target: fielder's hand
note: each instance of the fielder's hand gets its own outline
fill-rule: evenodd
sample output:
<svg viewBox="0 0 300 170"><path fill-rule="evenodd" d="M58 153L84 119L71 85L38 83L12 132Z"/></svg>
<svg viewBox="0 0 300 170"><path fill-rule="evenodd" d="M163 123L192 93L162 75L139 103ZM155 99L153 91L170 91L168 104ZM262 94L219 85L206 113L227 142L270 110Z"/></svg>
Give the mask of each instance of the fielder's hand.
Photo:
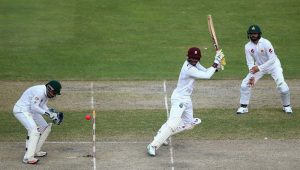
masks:
<svg viewBox="0 0 300 170"><path fill-rule="evenodd" d="M53 112L45 112L46 115L49 116L50 119L52 120L57 119L57 113Z"/></svg>
<svg viewBox="0 0 300 170"><path fill-rule="evenodd" d="M61 112L58 112L57 114L57 118L55 119L53 119L53 123L59 125L61 124L59 123L62 123L64 116L65 115Z"/></svg>
<svg viewBox="0 0 300 170"><path fill-rule="evenodd" d="M253 66L250 70L251 73L254 74L259 71L259 70L258 66L254 65L256 66Z"/></svg>
<svg viewBox="0 0 300 170"><path fill-rule="evenodd" d="M62 112L58 112L57 111L53 112L45 112L46 115L50 117L49 118L54 122L52 123L59 125L63 120L64 116ZM52 111L54 111L53 109Z"/></svg>
<svg viewBox="0 0 300 170"><path fill-rule="evenodd" d="M253 77L251 77L248 82L247 85L250 87L254 87L255 82L255 78Z"/></svg>

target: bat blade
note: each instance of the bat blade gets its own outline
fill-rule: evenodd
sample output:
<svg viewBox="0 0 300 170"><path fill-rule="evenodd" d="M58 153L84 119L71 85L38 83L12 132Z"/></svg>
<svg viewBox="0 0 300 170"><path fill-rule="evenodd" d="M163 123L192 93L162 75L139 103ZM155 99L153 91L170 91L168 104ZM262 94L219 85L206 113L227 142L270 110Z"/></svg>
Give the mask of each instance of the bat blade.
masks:
<svg viewBox="0 0 300 170"><path fill-rule="evenodd" d="M212 42L215 49L217 52L220 49L219 46L216 34L214 27L213 20L212 21L212 16L210 15L208 15L208 29L211 36ZM224 65L226 65L226 62L224 57L221 62L221 69L224 70Z"/></svg>
<svg viewBox="0 0 300 170"><path fill-rule="evenodd" d="M211 36L214 48L216 49L214 50L218 50L219 48L219 46L217 38L214 27L212 17L211 15L208 15L208 26L209 32Z"/></svg>

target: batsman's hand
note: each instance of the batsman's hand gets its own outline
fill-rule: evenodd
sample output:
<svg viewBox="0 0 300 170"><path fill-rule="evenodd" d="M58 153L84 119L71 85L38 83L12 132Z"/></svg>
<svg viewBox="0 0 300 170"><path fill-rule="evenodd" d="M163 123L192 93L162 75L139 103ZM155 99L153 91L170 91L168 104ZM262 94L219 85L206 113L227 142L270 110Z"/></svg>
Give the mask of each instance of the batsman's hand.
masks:
<svg viewBox="0 0 300 170"><path fill-rule="evenodd" d="M223 50L218 50L216 53L215 57L214 62L215 63L219 65L220 65L221 61L224 57L224 55L222 51Z"/></svg>
<svg viewBox="0 0 300 170"><path fill-rule="evenodd" d="M254 87L255 82L255 78L253 77L251 77L248 82L247 85L250 87Z"/></svg>

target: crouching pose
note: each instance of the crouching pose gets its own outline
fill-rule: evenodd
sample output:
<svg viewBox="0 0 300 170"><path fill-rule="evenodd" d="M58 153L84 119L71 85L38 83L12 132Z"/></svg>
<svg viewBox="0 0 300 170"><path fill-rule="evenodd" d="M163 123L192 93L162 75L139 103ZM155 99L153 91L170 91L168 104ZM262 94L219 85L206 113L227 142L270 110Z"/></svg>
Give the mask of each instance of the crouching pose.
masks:
<svg viewBox="0 0 300 170"><path fill-rule="evenodd" d="M156 150L171 136L177 133L181 132L185 130L192 129L196 125L201 123L201 119L193 117L193 108L191 98L191 96L195 79L210 79L212 75L216 72L216 69L220 67L220 62L224 56L221 50L217 51L213 64L210 68L206 68L202 66L199 62L201 57L201 53L200 49L196 47L193 47L188 50L187 59L184 63L181 70L176 88L173 92L171 98L171 105L170 115L167 121L162 125L154 139L147 147L147 151L150 156L156 156Z"/></svg>
<svg viewBox="0 0 300 170"><path fill-rule="evenodd" d="M27 89L22 95L15 105L13 109L13 114L20 122L24 126L28 132L26 143L26 152L23 159L23 162L29 164L36 164L39 160L34 157L42 157L47 155L47 152L41 151L42 146L51 131L52 123L48 124L42 115L47 115L52 119L54 124L60 124L63 119L63 112L57 112L53 109L49 109L47 105L48 100L55 97L56 95L60 95L61 88L61 84L56 80L52 80L45 85L39 85L33 86Z"/></svg>
<svg viewBox="0 0 300 170"><path fill-rule="evenodd" d="M284 79L283 72L280 61L275 53L274 49L270 41L260 36L262 33L260 27L256 25L251 25L247 32L248 37L250 40L245 46L245 52L247 64L249 71L247 75L243 80L241 84L240 91L240 106L237 111L237 114L243 114L248 112L248 107L251 95L251 89L257 82L260 79L267 74L271 75L275 82L276 86L281 98L283 111L289 114L292 114L292 109L290 99L290 91L288 86Z"/></svg>

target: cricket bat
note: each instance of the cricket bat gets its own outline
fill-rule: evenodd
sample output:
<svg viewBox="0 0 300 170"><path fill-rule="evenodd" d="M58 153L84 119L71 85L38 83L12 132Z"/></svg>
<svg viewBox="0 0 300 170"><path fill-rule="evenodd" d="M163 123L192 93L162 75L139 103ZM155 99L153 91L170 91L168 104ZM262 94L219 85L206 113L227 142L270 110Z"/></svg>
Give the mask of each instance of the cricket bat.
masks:
<svg viewBox="0 0 300 170"><path fill-rule="evenodd" d="M212 17L211 15L208 15L208 25L209 33L210 33L213 45L216 51L219 50L219 46L217 38L214 27ZM225 57L224 57L221 62L221 69L224 70L224 65L226 65L226 62Z"/></svg>

